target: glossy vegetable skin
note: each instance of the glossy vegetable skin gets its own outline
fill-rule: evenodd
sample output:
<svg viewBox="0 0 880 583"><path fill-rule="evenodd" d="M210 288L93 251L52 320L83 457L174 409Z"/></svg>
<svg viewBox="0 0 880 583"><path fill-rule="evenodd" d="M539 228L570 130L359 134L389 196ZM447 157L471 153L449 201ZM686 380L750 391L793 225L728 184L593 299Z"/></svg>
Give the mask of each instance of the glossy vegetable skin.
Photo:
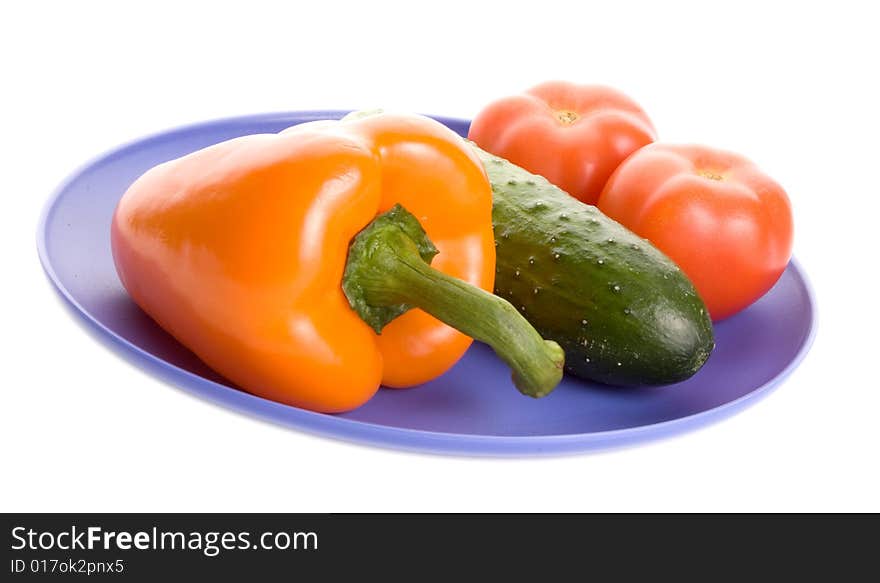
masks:
<svg viewBox="0 0 880 583"><path fill-rule="evenodd" d="M369 400L379 386L408 387L431 380L451 367L471 344L471 338L405 301L422 297L417 288L426 280L452 286L469 298L490 298L494 277L494 250L491 220L491 191L480 163L468 145L441 124L419 116L381 114L364 118L301 124L279 134L251 135L223 142L153 168L137 180L121 198L112 221L111 240L117 271L130 296L157 322L214 369L248 391L273 400L325 412L347 411ZM362 279L361 294L381 307L389 304L398 315L377 334L347 298L342 286L352 240L379 216L401 203L413 214L397 212L392 225L364 243L369 252L358 257L360 274L381 274L376 284ZM543 342L522 319L508 321L537 359L542 354L526 341ZM561 362L543 363L553 370L534 387L536 393L547 392L559 379ZM465 317L453 307L425 302L425 306L454 324ZM398 287L397 273L422 273L414 291ZM438 252L429 269L421 252L430 247ZM389 251L392 260L378 266L370 263ZM420 263L415 271L401 262ZM466 322L478 334L481 326Z"/></svg>
<svg viewBox="0 0 880 583"><path fill-rule="evenodd" d="M789 200L783 188L748 160L736 154L702 146L658 144L644 147L626 160L608 180L598 204L603 212L649 240L677 263L693 282L715 320L721 320L745 308L769 290L782 274L791 256L793 237L793 223Z"/></svg>
<svg viewBox="0 0 880 583"><path fill-rule="evenodd" d="M639 148L654 141L657 136L651 122L645 113L633 100L616 90L603 86L574 84L558 80L536 86L522 94L510 96L491 103L478 113L471 125L468 137L482 148L536 174L542 175L571 195L586 203L594 204L609 176L626 157Z"/></svg>
<svg viewBox="0 0 880 583"><path fill-rule="evenodd" d="M601 213L596 207L579 202L549 182L489 153L478 151L492 183L497 260L495 292L515 305L545 338L557 341L566 352L566 370L580 377L622 386L671 384L689 378L703 366L714 347L713 329L704 305L690 281L672 261L647 242Z"/></svg>

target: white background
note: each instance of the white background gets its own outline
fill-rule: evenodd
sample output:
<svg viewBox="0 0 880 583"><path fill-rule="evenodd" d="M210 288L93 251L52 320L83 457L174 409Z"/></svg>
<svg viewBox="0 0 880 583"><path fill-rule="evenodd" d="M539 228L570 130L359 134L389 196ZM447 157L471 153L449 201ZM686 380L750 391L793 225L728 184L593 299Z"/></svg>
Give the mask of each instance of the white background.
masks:
<svg viewBox="0 0 880 583"><path fill-rule="evenodd" d="M798 3L552 2L389 4L374 1L348 6L326 0L312 3L118 2L4 2L0 16L0 134L2 291L0 445L0 511L879 511L880 386L876 340L880 153L877 20L868 2ZM676 438L609 453L539 459L473 459L401 453L318 438L244 417L177 391L122 360L87 335L60 304L40 269L34 242L39 211L56 184L84 161L122 142L184 123L239 114L298 109L382 107L469 117L488 101L552 78L610 84L627 92L647 109L664 140L702 142L746 153L788 189L797 226L795 253L812 278L819 302L820 330L812 352L790 379L768 398L731 419Z"/></svg>

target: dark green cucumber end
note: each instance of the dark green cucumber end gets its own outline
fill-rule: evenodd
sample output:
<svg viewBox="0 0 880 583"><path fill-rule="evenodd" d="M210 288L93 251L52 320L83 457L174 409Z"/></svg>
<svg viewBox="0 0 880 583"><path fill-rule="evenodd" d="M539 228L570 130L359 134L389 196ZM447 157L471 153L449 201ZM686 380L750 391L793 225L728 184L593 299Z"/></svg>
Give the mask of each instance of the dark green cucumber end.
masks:
<svg viewBox="0 0 880 583"><path fill-rule="evenodd" d="M714 348L713 328L706 309L690 281L671 260L645 240L603 214L598 208L582 203L541 177L474 146L492 184L497 263L495 293L513 303L545 338L556 340L566 352L566 370L576 376L618 386L674 384L690 377L702 367Z"/></svg>

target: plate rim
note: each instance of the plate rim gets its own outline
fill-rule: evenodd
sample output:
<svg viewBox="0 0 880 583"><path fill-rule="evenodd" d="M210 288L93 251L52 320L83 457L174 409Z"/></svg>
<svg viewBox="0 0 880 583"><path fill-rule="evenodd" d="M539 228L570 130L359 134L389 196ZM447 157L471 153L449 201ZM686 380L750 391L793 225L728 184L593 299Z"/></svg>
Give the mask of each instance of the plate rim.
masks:
<svg viewBox="0 0 880 583"><path fill-rule="evenodd" d="M218 125L234 123L246 124L290 118L299 123L314 120L338 118L352 110L294 110L224 117L177 126L133 139L89 159L62 180L43 205L36 232L37 252L44 272L65 306L89 332L107 348L139 368L156 374L161 380L174 388L249 416L310 433L361 444L428 453L474 456L515 456L575 454L628 446L650 440L662 439L724 419L760 400L785 381L805 358L813 344L818 329L818 316L815 292L808 276L793 255L786 269L792 269L803 285L810 310L808 331L797 352L780 372L763 384L735 399L697 413L646 425L594 432L527 436L465 434L396 427L316 412L272 401L200 376L160 358L124 338L100 322L73 297L56 272L48 253L49 221L58 204L71 185L93 167L110 162L133 148L146 146L155 141L171 139L176 135ZM428 115L441 123L470 124L468 119L434 115Z"/></svg>

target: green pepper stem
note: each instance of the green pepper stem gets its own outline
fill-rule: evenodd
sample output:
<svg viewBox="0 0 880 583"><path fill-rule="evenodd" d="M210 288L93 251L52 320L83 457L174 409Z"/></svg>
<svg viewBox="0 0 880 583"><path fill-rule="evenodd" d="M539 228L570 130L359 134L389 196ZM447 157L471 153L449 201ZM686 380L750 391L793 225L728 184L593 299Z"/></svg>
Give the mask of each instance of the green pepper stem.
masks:
<svg viewBox="0 0 880 583"><path fill-rule="evenodd" d="M352 306L366 322L378 332L389 322L409 309L417 307L471 337L487 344L511 367L514 385L525 395L539 397L548 394L561 380L565 354L556 342L544 340L519 312L508 302L473 285L445 274L431 267L429 263L436 251L415 218L399 205L376 219L355 237L350 250L343 283L343 288Z"/></svg>

